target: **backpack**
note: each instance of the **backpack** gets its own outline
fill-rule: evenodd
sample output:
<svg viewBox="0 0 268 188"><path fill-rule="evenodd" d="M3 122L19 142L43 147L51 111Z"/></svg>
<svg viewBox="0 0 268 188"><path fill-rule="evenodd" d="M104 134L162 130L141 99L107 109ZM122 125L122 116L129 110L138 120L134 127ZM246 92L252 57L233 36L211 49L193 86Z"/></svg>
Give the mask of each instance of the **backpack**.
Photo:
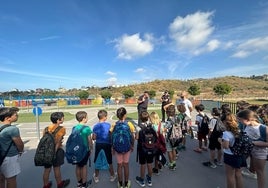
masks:
<svg viewBox="0 0 268 188"><path fill-rule="evenodd" d="M232 152L235 156L243 156L248 157L250 155L254 145L253 146L252 139L242 130L241 130L238 136L235 137L235 140L234 144L230 148Z"/></svg>
<svg viewBox="0 0 268 188"><path fill-rule="evenodd" d="M72 164L76 164L82 161L86 155L88 151L88 149L84 142L83 138L81 134L84 128L86 128L86 126L82 126L82 128L78 129L77 129L74 127L73 126L72 132L68 138L66 143L66 147L65 156L67 160L67 162Z"/></svg>
<svg viewBox="0 0 268 188"><path fill-rule="evenodd" d="M204 135L207 135L209 132L209 126L208 126L210 121L209 117L205 114L204 115L200 114L197 115L203 118L202 119L202 120L199 126L199 127L198 131Z"/></svg>
<svg viewBox="0 0 268 188"><path fill-rule="evenodd" d="M63 126L58 126L51 134L48 130L48 127L45 128L45 132L41 139L40 140L35 153L34 160L35 166L48 166L52 165L54 160L56 156L55 154L56 154L55 148L56 146L55 140L55 136L57 133L62 127Z"/></svg>
<svg viewBox="0 0 268 188"><path fill-rule="evenodd" d="M7 153L8 153L13 142L12 140L11 143L10 143L8 148L5 152L4 149L2 147L1 143L0 145L0 166L1 166L4 160L7 155ZM4 125L0 128L0 132L7 127L11 125L7 124L5 125Z"/></svg>
<svg viewBox="0 0 268 188"><path fill-rule="evenodd" d="M181 125L176 122L178 121L172 122L174 121L170 120L171 124L171 126L172 127L168 128L167 137L167 141L170 142L170 143L172 147L176 147L179 146L179 145L182 141L183 136L182 132Z"/></svg>
<svg viewBox="0 0 268 188"><path fill-rule="evenodd" d="M114 127L114 129L112 133L112 146L114 150L118 153L126 153L126 152L130 151L131 147L132 139L132 135L127 121L121 122L122 121L118 121Z"/></svg>
<svg viewBox="0 0 268 188"><path fill-rule="evenodd" d="M142 128L141 133L141 144L143 152L147 155L154 155L156 153L157 149L157 136L156 132L152 126L151 124L144 127Z"/></svg>
<svg viewBox="0 0 268 188"><path fill-rule="evenodd" d="M213 118L211 119L216 119L216 123L212 132L211 133L210 138L219 139L217 138L221 137L226 128L225 127L221 120L218 118Z"/></svg>
<svg viewBox="0 0 268 188"><path fill-rule="evenodd" d="M159 123L157 133L157 147L160 152L161 150L161 153L165 153L167 149L166 148L166 144L165 139L163 135L160 130L161 126L161 123Z"/></svg>

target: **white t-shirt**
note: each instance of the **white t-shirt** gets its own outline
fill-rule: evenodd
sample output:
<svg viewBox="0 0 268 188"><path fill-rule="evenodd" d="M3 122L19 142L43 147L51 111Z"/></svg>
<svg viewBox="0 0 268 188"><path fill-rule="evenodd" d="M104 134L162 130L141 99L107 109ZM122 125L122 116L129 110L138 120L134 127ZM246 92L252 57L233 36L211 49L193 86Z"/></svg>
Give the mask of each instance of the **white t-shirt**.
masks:
<svg viewBox="0 0 268 188"><path fill-rule="evenodd" d="M184 104L186 108L185 114L190 118L191 118L191 113L189 108L193 108L193 106L190 100L186 99L181 99L181 97L178 101L178 104Z"/></svg>
<svg viewBox="0 0 268 188"><path fill-rule="evenodd" d="M214 128L217 122L217 119L216 118L212 118L209 123L209 125L208 125L210 130L213 131Z"/></svg>
<svg viewBox="0 0 268 188"><path fill-rule="evenodd" d="M232 132L228 131L224 131L223 134L222 139L226 141L229 141L229 146L233 146L234 142L235 142L235 138ZM226 149L223 149L223 152L227 154L233 155L233 154L230 148Z"/></svg>

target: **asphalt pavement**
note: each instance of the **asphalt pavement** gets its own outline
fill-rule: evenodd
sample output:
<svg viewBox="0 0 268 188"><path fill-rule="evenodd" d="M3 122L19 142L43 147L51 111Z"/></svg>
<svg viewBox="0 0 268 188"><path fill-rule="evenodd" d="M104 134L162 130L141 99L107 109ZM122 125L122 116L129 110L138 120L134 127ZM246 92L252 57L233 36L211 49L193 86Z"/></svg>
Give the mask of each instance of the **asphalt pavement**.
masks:
<svg viewBox="0 0 268 188"><path fill-rule="evenodd" d="M199 145L197 141L198 140L187 137L186 150L179 153L179 156L177 160L177 169L174 171L169 170L168 168L164 168L160 175L154 175L152 178L153 187L158 188L171 187L194 188L222 188L226 187L224 166L219 166L214 169L202 165L202 162L208 161L209 157L209 152L196 153L192 150ZM25 141L25 151L21 157L21 164L22 172L18 175L17 180L18 188L42 188L42 181L43 167L35 167L33 159L38 142L38 138L37 127L40 126L40 130L43 130L45 126L49 125L50 122L38 124L34 122L32 123L26 123L17 125L20 129L22 139ZM113 182L110 182L110 176L108 171L100 171L99 183L94 183L93 181L92 187L99 188L117 188L117 181ZM139 165L136 161L136 148L131 155L129 164L130 166L130 173L131 187L136 188L140 187L135 181L135 177L139 175ZM65 160L65 164L61 167L62 178L70 178L71 182L68 187L72 188L76 187L75 166L68 164ZM98 108L87 108L86 110L89 115L89 120L88 125L92 126L98 122L97 115ZM257 180L245 177L243 178L244 184L244 188L257 188ZM68 121L63 124L66 128L67 132L65 139L65 142L71 131L71 128L77 123L75 119L74 120ZM88 179L92 179L94 169L94 165L91 161L91 167L88 166L89 176L88 174ZM113 122L112 117L115 111L113 107L110 106L111 110L107 109L109 113L109 122ZM51 171L50 178L53 183L53 188L56 188L56 185L53 171ZM126 107L128 112L136 111L136 107ZM75 114L79 109L68 110L68 111ZM115 157L114 159L114 170L117 167ZM268 187L268 174L266 174L267 185ZM196 114L194 111L192 117L193 120ZM266 163L266 172L268 172L268 168ZM91 159L93 160L94 155L91 155Z"/></svg>

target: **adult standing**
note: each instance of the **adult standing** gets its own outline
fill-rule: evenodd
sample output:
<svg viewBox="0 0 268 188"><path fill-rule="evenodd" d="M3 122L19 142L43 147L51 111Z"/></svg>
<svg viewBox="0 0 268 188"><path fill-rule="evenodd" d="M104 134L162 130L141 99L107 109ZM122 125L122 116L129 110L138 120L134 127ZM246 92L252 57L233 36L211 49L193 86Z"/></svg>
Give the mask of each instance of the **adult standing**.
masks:
<svg viewBox="0 0 268 188"><path fill-rule="evenodd" d="M140 118L141 113L145 111L147 112L148 105L149 99L149 95L148 91L144 91L143 95L139 96L137 103L138 103L137 109L138 111L138 125L140 126L141 121Z"/></svg>
<svg viewBox="0 0 268 188"><path fill-rule="evenodd" d="M162 116L162 122L165 122L165 112L166 114L164 107L166 105L169 103L170 103L170 98L169 94L167 90L165 90L165 91L161 97L160 101L162 102L161 110Z"/></svg>
<svg viewBox="0 0 268 188"><path fill-rule="evenodd" d="M0 187L15 188L17 187L16 177L21 171L20 162L19 158L22 153L24 148L24 144L20 136L20 132L18 128L18 127L12 125L12 123L17 121L18 119L18 113L19 109L15 107L10 107L12 108L1 108L0 111L0 118L1 124L0 126L2 130L0 134L0 142L1 146L5 152L7 152L2 164L0 168Z"/></svg>
<svg viewBox="0 0 268 188"><path fill-rule="evenodd" d="M191 101L187 98L188 94L186 91L183 91L179 94L177 95L181 97L178 99L177 105L180 104L184 104L186 108L185 114L190 118L191 118L191 113L193 109L193 106Z"/></svg>

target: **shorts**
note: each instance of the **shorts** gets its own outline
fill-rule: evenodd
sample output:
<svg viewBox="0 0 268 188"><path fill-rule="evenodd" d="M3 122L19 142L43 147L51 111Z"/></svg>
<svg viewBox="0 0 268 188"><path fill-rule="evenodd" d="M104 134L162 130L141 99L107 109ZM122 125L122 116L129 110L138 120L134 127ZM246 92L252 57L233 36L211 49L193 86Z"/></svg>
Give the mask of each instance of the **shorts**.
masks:
<svg viewBox="0 0 268 188"><path fill-rule="evenodd" d="M166 141L166 146L167 152L171 152L171 151L176 149L178 147L172 147L169 141Z"/></svg>
<svg viewBox="0 0 268 188"><path fill-rule="evenodd" d="M198 140L203 140L207 139L207 135L204 134L200 132L197 132L197 136Z"/></svg>
<svg viewBox="0 0 268 188"><path fill-rule="evenodd" d="M268 148L266 147L260 147L254 146L252 152L251 151L251 156L257 159L265 159L266 161L268 153Z"/></svg>
<svg viewBox="0 0 268 188"><path fill-rule="evenodd" d="M246 158L244 157L232 155L225 153L224 154L224 163L234 168L237 168L238 169L242 167L246 167L247 166L246 162Z"/></svg>
<svg viewBox="0 0 268 188"><path fill-rule="evenodd" d="M65 152L62 148L59 148L56 153L56 157L55 160L54 160L52 165L45 165L44 168L51 168L52 166L54 167L58 167L64 164Z"/></svg>
<svg viewBox="0 0 268 188"><path fill-rule="evenodd" d="M88 160L90 155L90 151L88 151L84 158L78 163L76 163L77 166L82 167L86 165L87 165Z"/></svg>
<svg viewBox="0 0 268 188"><path fill-rule="evenodd" d="M108 163L108 164L112 164L112 146L111 144L103 143L96 143L95 148L94 164L96 162L98 155L101 150L102 149L103 149L106 157L106 159Z"/></svg>
<svg viewBox="0 0 268 188"><path fill-rule="evenodd" d="M152 154L147 154L141 149L138 150L139 164L142 165L147 163L148 164L153 163L154 157L156 155Z"/></svg>
<svg viewBox="0 0 268 188"><path fill-rule="evenodd" d="M5 157L5 158L0 168L1 175L2 174L3 174L5 178L10 178L16 176L21 172L20 161L20 156L18 155L14 155L16 156L9 157Z"/></svg>
<svg viewBox="0 0 268 188"><path fill-rule="evenodd" d="M129 151L125 153L119 153L115 152L115 154L117 161L118 164L127 163L129 163L129 160L131 151Z"/></svg>
<svg viewBox="0 0 268 188"><path fill-rule="evenodd" d="M214 139L210 138L209 141L209 146L208 146L210 150L216 150L214 149L221 150L221 148L222 150L221 145L218 141L217 139L213 138Z"/></svg>

